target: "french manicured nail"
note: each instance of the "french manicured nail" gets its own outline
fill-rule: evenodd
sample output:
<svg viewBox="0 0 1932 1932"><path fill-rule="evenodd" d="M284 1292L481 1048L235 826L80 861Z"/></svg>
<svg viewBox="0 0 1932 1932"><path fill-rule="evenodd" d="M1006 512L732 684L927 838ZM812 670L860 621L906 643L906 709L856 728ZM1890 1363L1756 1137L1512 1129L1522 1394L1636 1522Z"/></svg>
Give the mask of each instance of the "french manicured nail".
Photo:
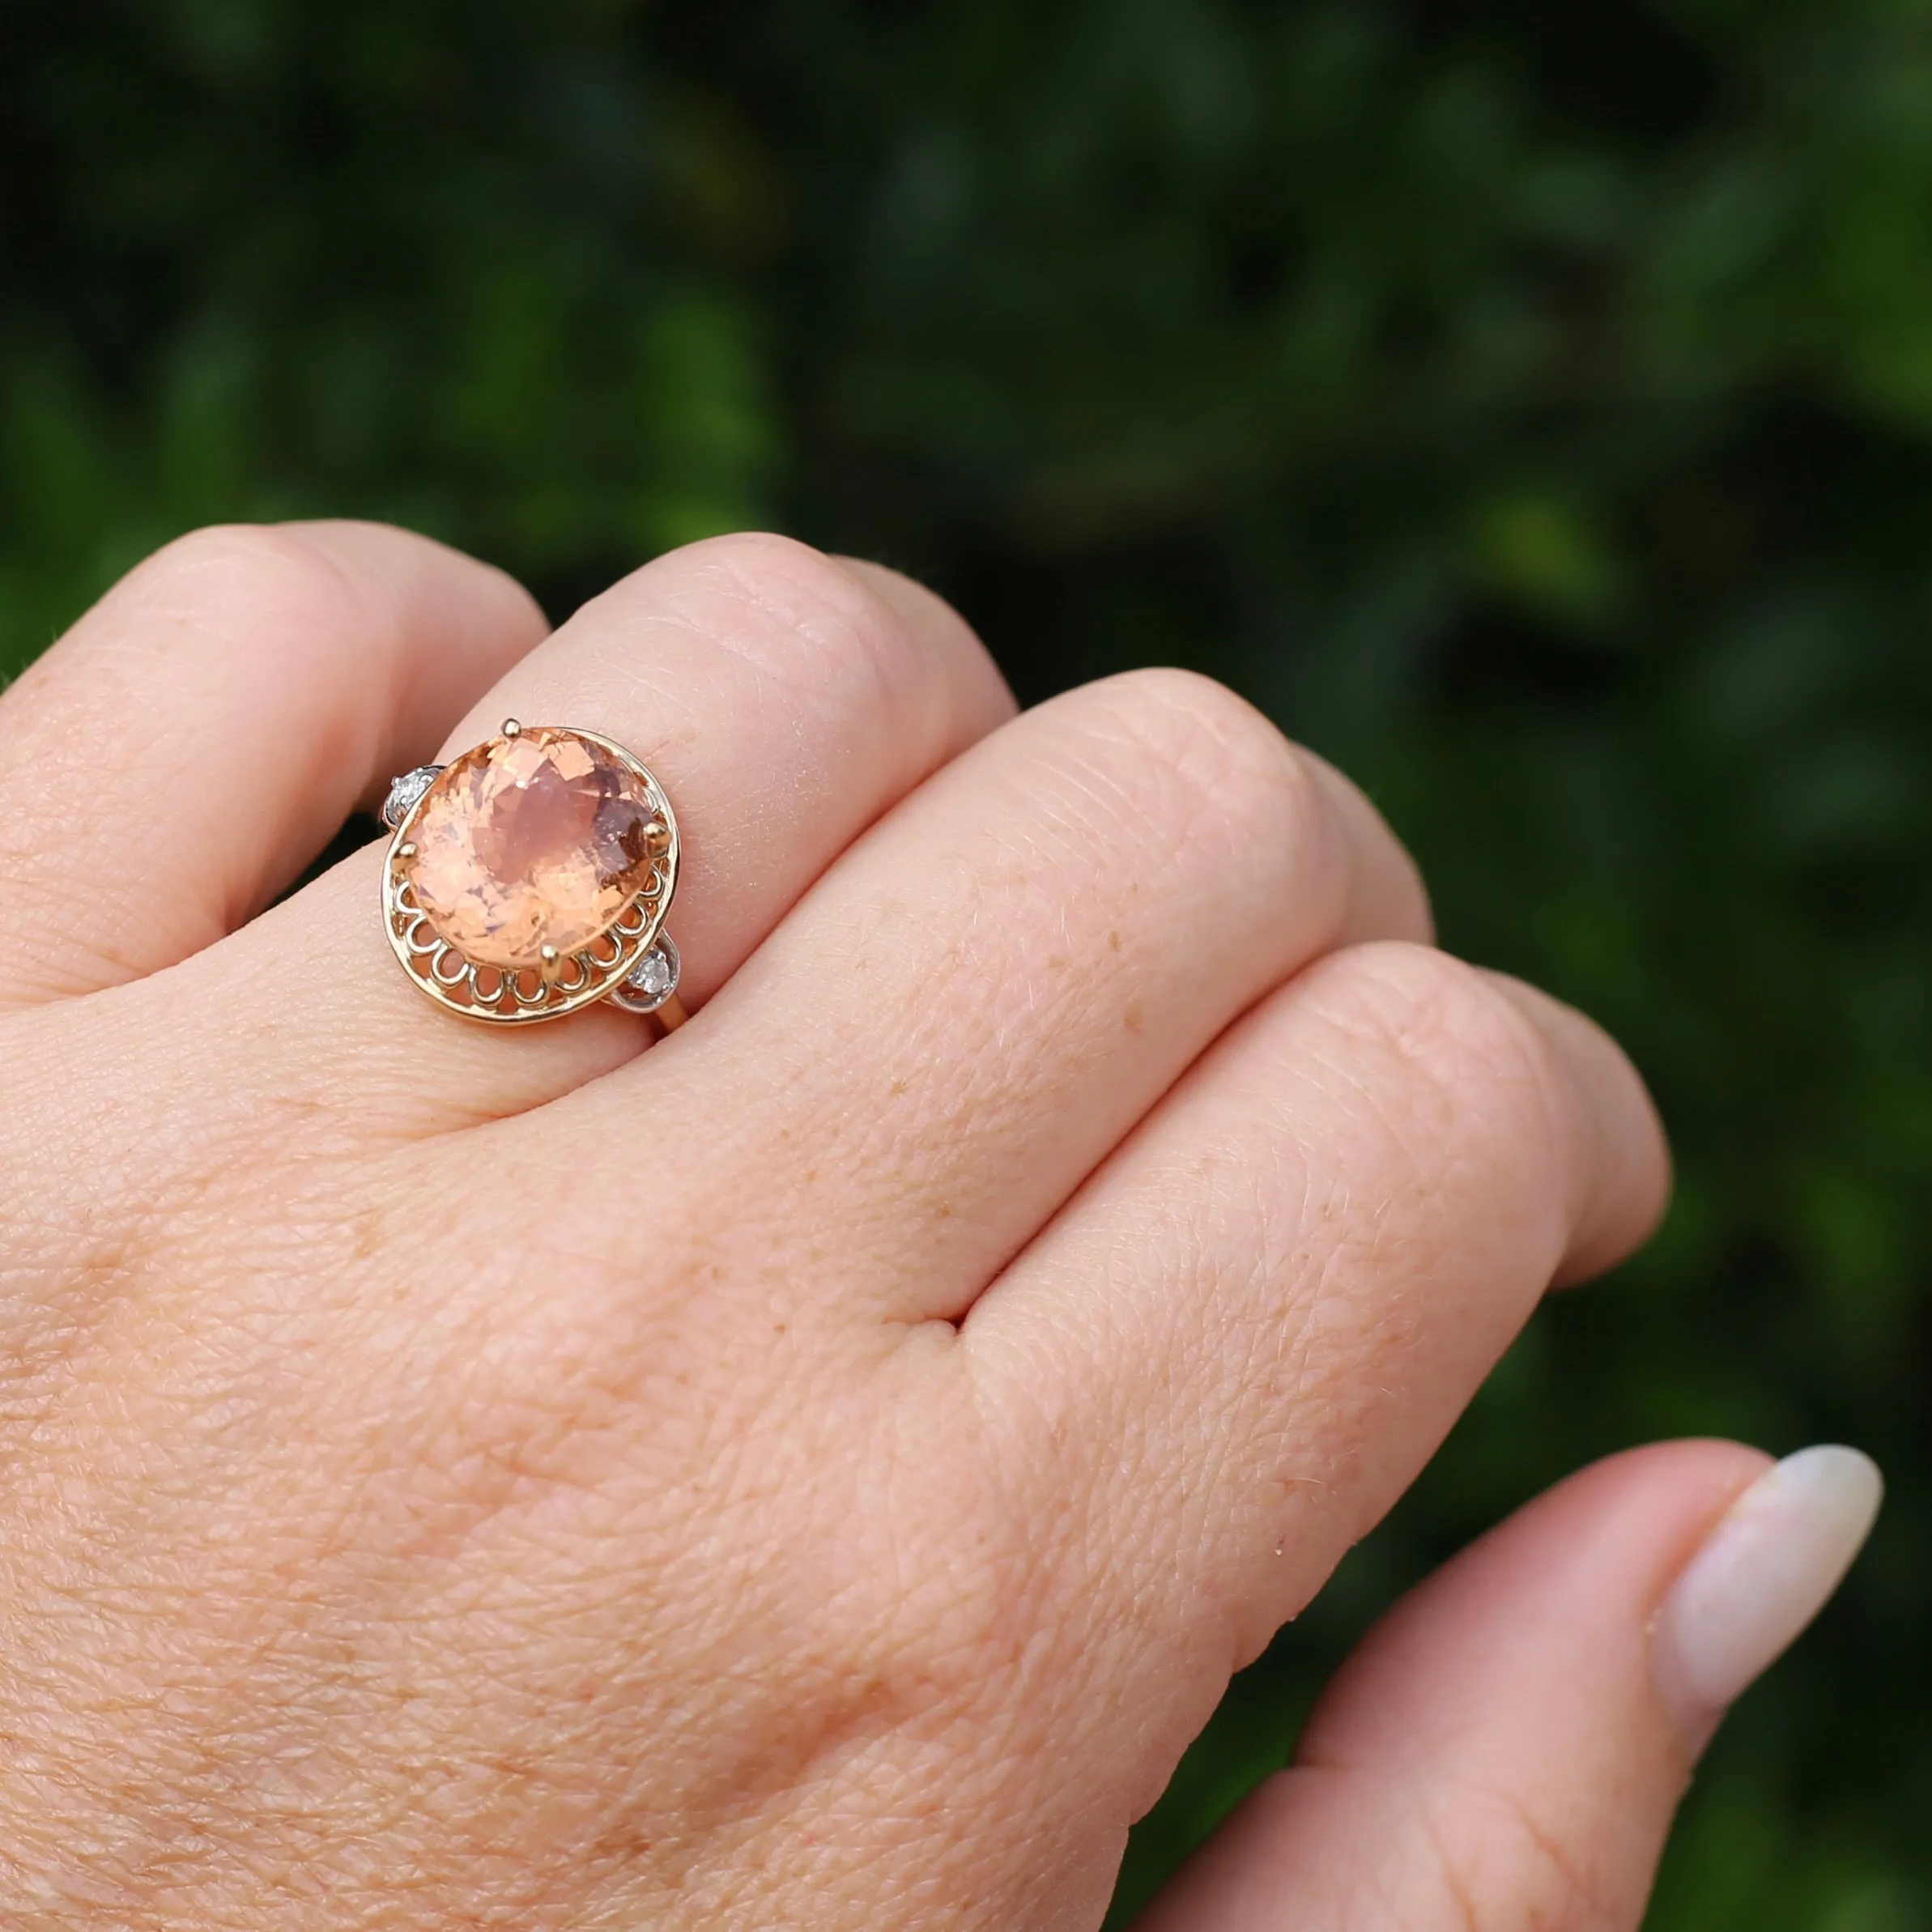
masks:
<svg viewBox="0 0 1932 1932"><path fill-rule="evenodd" d="M1849 1447L1823 1446L1805 1449L1777 1464L1738 1498L1683 1572L1666 1600L1658 1623L1655 1660L1660 1690L1694 1749L1702 1748L1726 1707L1791 1644L1828 1601L1867 1538L1883 1499L1883 1478L1871 1458Z"/></svg>

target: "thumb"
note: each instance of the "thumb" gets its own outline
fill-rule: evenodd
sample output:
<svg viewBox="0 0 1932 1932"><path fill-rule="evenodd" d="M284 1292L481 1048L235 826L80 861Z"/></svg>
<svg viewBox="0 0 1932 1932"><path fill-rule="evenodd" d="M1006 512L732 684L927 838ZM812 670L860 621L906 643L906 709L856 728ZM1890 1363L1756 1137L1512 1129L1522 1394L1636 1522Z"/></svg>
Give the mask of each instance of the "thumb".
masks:
<svg viewBox="0 0 1932 1932"><path fill-rule="evenodd" d="M1428 1581L1387 1616L1346 1665L1309 1721L1294 1765L1256 1792L1160 1897L1136 1932L1275 1932L1312 1926L1427 1932L1535 1926L1556 1932L1636 1932L1688 1768L1731 1700L1795 1637L1831 1595L1867 1534L1880 1500L1879 1471L1857 1451L1812 1449L1779 1464L1734 1444L1687 1441L1642 1449L1595 1466L1542 1496Z"/></svg>

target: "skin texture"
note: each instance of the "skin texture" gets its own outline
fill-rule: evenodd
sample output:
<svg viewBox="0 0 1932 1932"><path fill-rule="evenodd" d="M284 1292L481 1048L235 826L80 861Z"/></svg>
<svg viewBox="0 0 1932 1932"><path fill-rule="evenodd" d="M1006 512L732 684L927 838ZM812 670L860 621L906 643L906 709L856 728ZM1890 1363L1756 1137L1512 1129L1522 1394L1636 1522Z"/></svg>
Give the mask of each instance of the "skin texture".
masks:
<svg viewBox="0 0 1932 1932"><path fill-rule="evenodd" d="M548 635L530 600L494 572L394 530L319 526L202 533L144 564L0 700L0 911L19 944L0 1002L0 1920L25 1932L67 1928L1093 1928L1126 1837L1227 1683L1408 1484L1547 1287L1614 1262L1660 1211L1666 1157L1637 1077L1588 1021L1436 951L1415 869L1360 794L1223 689L1177 672L1114 679L1021 717L961 620L906 580L766 537L717 540L653 564ZM1633 1927L1687 1756L1648 1685L1645 1628L1667 1583L1762 1459L1704 1444L1607 1465L1532 1508L1402 1611L1338 1684L1296 1771L1260 1795L1152 1921L1165 1926ZM389 772L476 743L507 716L604 730L653 765L678 806L687 866L672 919L697 1017L661 1047L614 1011L506 1036L452 1020L405 983L380 934L374 850L262 910Z"/></svg>

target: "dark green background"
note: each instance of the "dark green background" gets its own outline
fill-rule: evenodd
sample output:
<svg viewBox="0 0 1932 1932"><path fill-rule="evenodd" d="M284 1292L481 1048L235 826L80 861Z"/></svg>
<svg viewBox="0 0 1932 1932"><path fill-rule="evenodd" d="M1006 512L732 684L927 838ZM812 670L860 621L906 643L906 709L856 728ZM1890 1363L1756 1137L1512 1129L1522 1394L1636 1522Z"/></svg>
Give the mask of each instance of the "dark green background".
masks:
<svg viewBox="0 0 1932 1932"><path fill-rule="evenodd" d="M1897 1932L1932 1925L1926 1287L1932 1274L1932 965L1926 853L1932 769L1932 7L1921 0L1509 0L1270 6L1228 0L802 0L671 7L585 0L0 0L0 669L29 657L118 571L168 535L206 520L344 511L420 525L521 572L559 612L653 551L712 530L770 523L922 572L961 603L1029 697L1118 665L1177 659L1222 674L1364 779L1426 863L1451 945L1548 983L1615 1026L1652 1077L1682 1151L1679 1202L1661 1240L1617 1280L1543 1315L1417 1493L1235 1693L1133 1849L1125 1902L1287 1747L1313 1687L1379 1604L1453 1546L1588 1456L1667 1432L1731 1432L1777 1450L1843 1436L1880 1455L1893 1499L1870 1553L1817 1632L1739 1711L1698 1781L1650 1922L1675 1932Z"/></svg>

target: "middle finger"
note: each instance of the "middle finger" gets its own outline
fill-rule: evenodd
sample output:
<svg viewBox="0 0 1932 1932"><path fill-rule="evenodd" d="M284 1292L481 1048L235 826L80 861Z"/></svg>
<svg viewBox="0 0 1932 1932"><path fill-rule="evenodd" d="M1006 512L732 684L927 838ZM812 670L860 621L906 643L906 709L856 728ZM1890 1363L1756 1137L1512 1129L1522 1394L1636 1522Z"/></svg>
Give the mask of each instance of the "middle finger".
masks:
<svg viewBox="0 0 1932 1932"><path fill-rule="evenodd" d="M1361 794L1223 688L1187 674L1150 671L1086 687L1019 719L936 775L845 857L690 1028L659 1053L519 1125L535 1135L625 1161L640 1117L652 1121L658 1181L747 1256L787 1255L793 1287L896 1321L955 1317L1216 1035L1257 999L1314 956L1359 938L1426 937L1429 917L1414 866ZM623 1180L594 1155L571 1181L606 1200Z"/></svg>

